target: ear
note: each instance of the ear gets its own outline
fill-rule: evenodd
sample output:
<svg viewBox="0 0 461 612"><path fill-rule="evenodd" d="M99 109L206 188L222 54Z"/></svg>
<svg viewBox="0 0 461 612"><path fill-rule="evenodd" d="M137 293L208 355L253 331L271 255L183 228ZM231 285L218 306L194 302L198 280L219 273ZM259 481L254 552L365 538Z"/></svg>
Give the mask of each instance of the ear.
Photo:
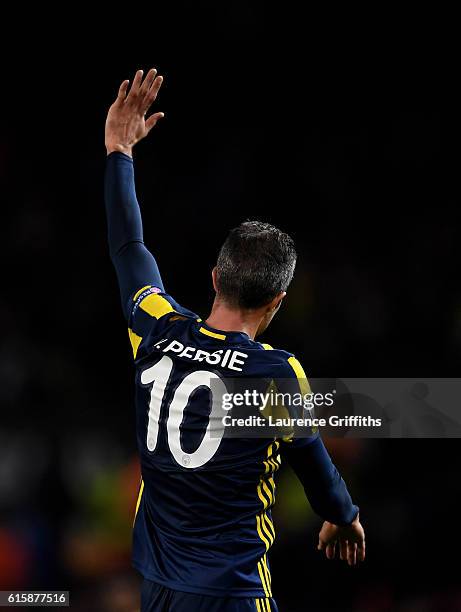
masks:
<svg viewBox="0 0 461 612"><path fill-rule="evenodd" d="M267 312L271 312L276 311L278 310L286 294L285 290L284 292L280 292L268 305L267 308Z"/></svg>
<svg viewBox="0 0 461 612"><path fill-rule="evenodd" d="M215 292L218 293L217 274L217 270L216 266L215 266L212 271L212 281Z"/></svg>

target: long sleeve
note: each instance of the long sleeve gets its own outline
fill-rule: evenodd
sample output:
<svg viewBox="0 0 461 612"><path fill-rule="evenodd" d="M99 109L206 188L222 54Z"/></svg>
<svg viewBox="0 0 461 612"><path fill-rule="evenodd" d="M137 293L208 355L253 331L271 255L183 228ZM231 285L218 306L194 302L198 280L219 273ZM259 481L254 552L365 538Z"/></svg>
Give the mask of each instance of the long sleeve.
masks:
<svg viewBox="0 0 461 612"><path fill-rule="evenodd" d="M134 166L132 158L121 153L113 152L107 158L105 178L105 200L108 229L108 238L110 255L116 271L124 314L128 319L129 313L129 301L134 292L147 285L153 285L164 291L163 285L157 264L153 256L144 245L142 221L141 214L135 191Z"/></svg>
<svg viewBox="0 0 461 612"><path fill-rule="evenodd" d="M351 523L358 514L358 507L353 504L345 483L332 461L320 437L316 437L312 442L302 446L296 446L291 449L288 444L283 454L293 469L303 485L306 495L314 511L325 520L338 525L346 525Z"/></svg>

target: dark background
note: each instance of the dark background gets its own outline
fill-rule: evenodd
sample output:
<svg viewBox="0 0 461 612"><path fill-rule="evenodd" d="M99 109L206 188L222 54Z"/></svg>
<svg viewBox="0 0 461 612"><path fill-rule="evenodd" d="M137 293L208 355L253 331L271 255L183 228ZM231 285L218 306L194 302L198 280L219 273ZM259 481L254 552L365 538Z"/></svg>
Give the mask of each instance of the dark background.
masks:
<svg viewBox="0 0 461 612"><path fill-rule="evenodd" d="M297 354L309 375L320 377L457 376L461 351L461 294L459 280L459 112L457 46L447 28L449 14L440 26L430 15L426 23L399 15L348 15L356 28L336 17L304 16L288 8L269 11L262 2L240 3L218 8L204 3L155 7L152 16L133 6L118 9L116 26L109 22L116 8L106 7L106 21L97 24L90 10L26 13L4 24L9 36L2 41L2 101L0 135L1 224L0 465L0 589L70 589L74 610L136 611L137 580L129 565L131 521L138 480L132 402L132 366L114 274L107 253L102 191L105 153L103 139L105 113L121 82L139 68L157 67L166 78L156 107L167 117L136 150L137 188L143 211L146 241L157 257L167 289L181 303L206 316L213 296L209 274L227 230L248 217L268 220L294 236L300 254L296 275L283 308L263 340ZM461 590L455 556L459 549L458 509L459 503L458 440L405 440L329 441L329 447L359 506L367 533L368 557L363 567L352 569L320 558L314 547L319 526L291 472L281 473L276 514L278 537L272 554L273 590L282 611L461 611Z"/></svg>

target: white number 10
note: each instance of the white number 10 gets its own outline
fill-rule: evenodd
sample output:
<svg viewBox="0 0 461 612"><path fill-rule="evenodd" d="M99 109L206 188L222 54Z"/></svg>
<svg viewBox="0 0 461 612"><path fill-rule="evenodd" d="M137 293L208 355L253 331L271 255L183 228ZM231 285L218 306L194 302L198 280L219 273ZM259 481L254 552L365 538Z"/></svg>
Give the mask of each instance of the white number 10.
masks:
<svg viewBox="0 0 461 612"><path fill-rule="evenodd" d="M224 433L224 426L222 421L223 413L221 402L216 397L220 398L226 391L226 387L218 375L206 370L199 370L186 375L175 390L168 410L167 427L168 446L176 462L183 467L190 468L196 468L202 466L212 459L219 447ZM197 449L191 453L186 452L181 448L180 427L184 417L184 411L192 394L201 387L205 387L210 390L212 398L212 406L208 424L202 440ZM147 447L149 451L154 451L157 444L160 414L166 386L173 370L173 362L171 358L165 355L154 365L141 372L141 384L146 385L153 384L150 396L147 433ZM213 390L211 390L211 381L213 381Z"/></svg>

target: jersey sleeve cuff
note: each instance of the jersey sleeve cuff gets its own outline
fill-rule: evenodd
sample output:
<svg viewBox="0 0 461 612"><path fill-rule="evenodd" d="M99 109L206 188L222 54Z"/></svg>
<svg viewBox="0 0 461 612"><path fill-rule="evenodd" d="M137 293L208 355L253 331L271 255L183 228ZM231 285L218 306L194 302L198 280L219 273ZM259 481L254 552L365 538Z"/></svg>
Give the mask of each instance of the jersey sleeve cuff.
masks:
<svg viewBox="0 0 461 612"><path fill-rule="evenodd" d="M132 164L133 164L133 158L130 156L118 151L114 151L107 155L107 160L112 159L120 159L128 161Z"/></svg>

